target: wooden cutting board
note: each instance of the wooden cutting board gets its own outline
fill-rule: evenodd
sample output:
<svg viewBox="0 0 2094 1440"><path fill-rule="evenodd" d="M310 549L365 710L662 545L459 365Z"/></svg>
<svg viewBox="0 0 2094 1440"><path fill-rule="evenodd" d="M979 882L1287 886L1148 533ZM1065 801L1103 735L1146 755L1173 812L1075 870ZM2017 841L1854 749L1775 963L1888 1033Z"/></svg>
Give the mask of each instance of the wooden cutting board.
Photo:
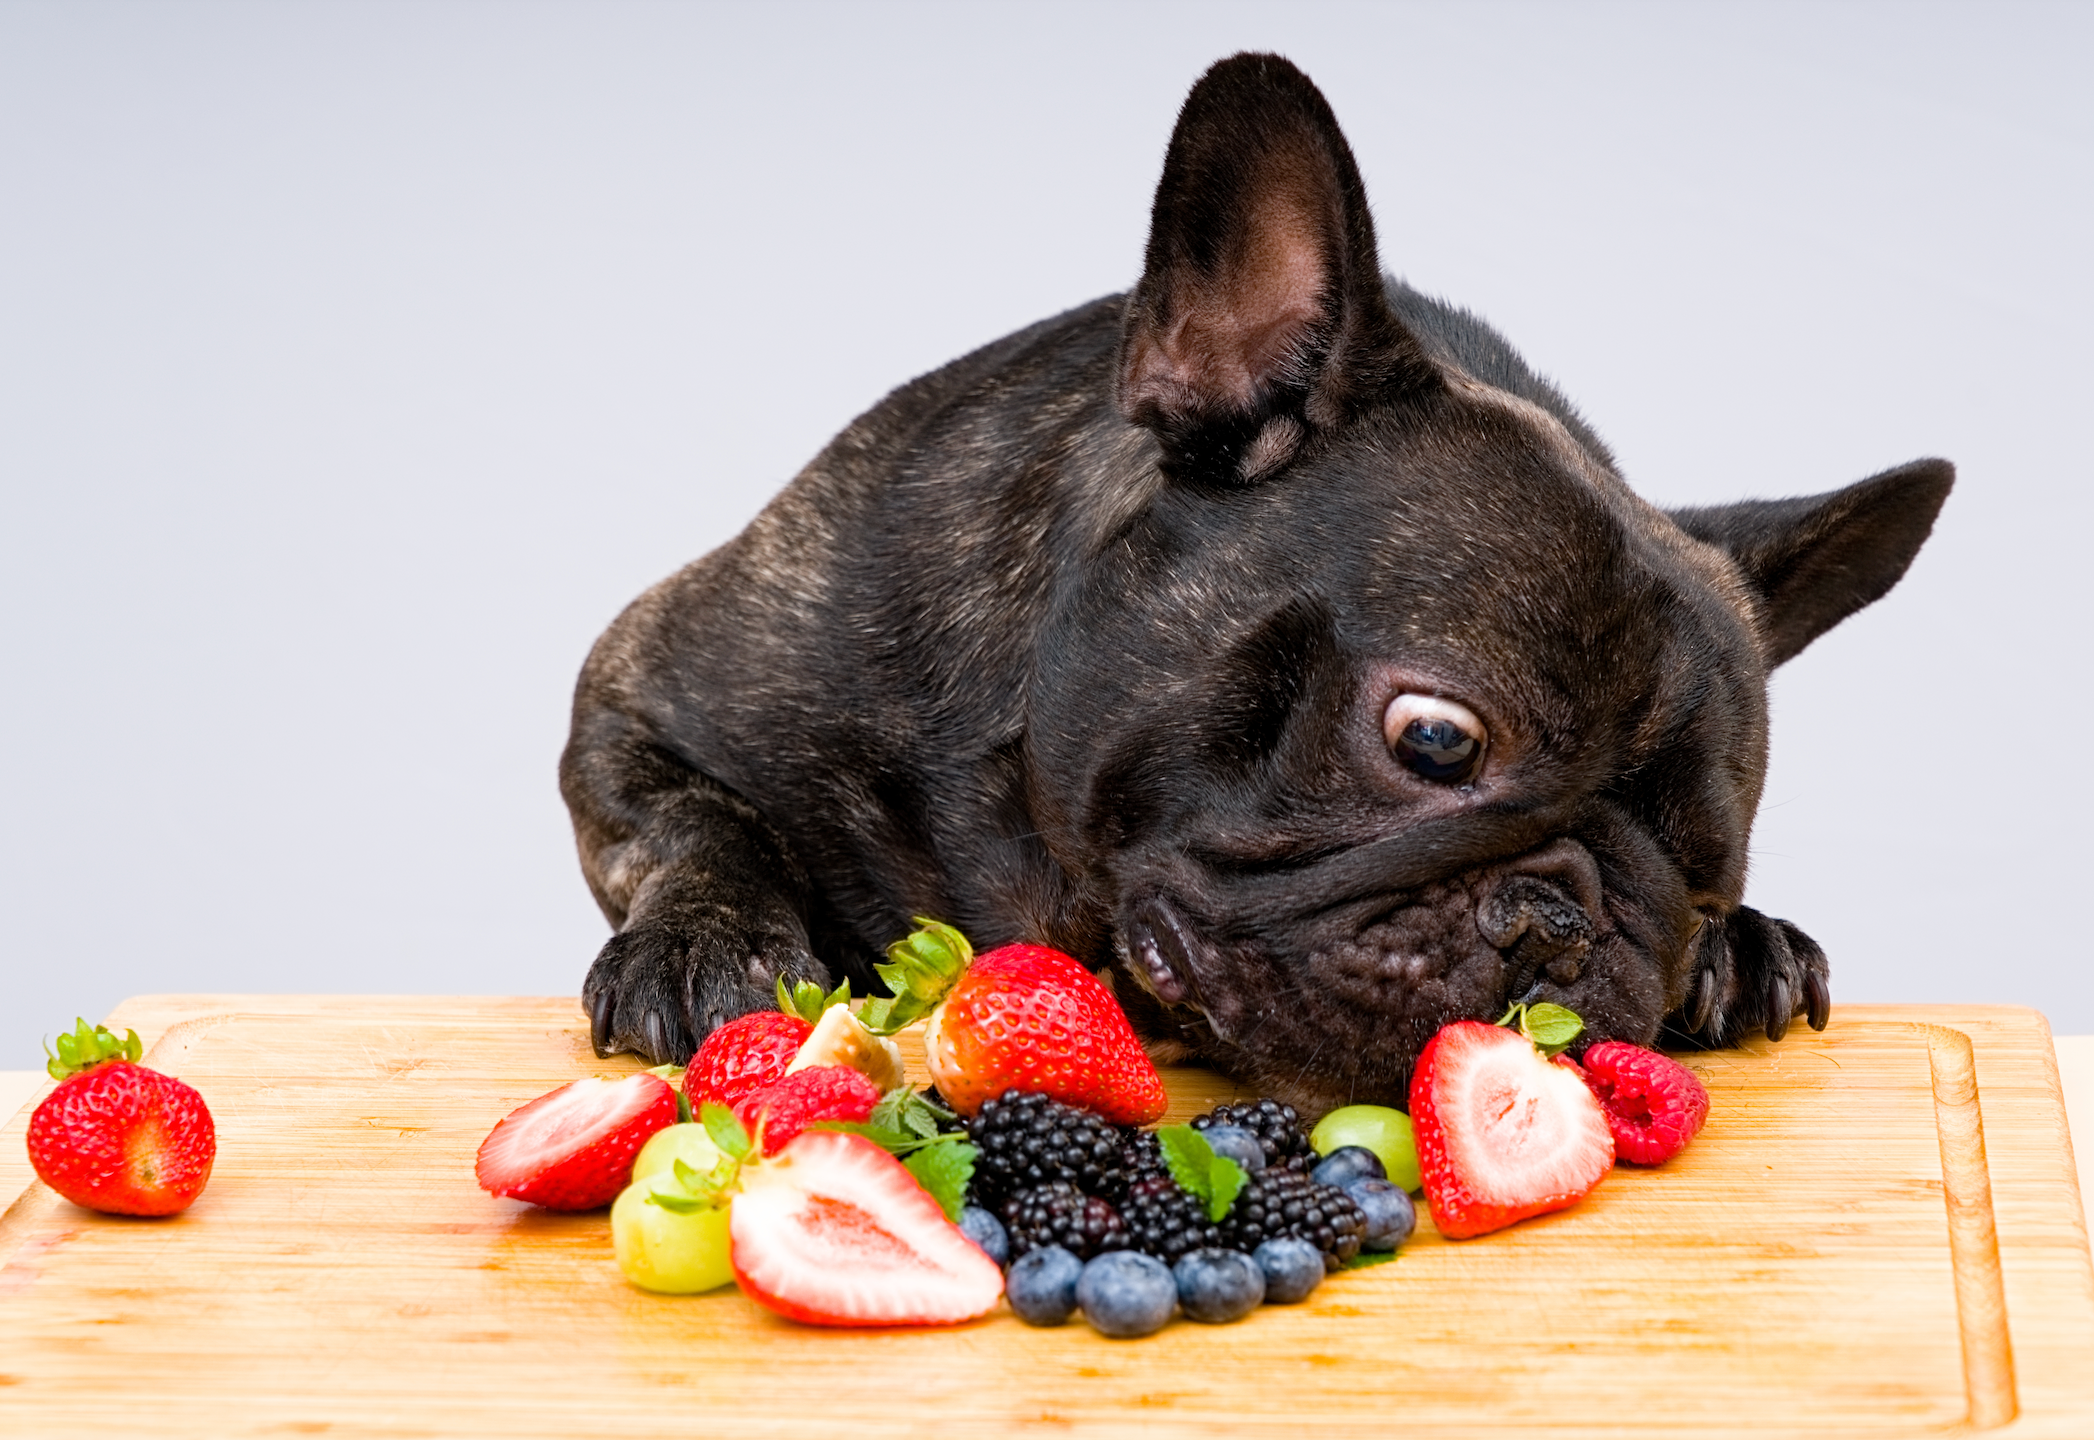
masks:
<svg viewBox="0 0 2094 1440"><path fill-rule="evenodd" d="M80 1425L161 1435L843 1435L1300 1432L1308 1424L1455 1437L1547 1429L1554 1435L1875 1435L1979 1428L2032 1436L2094 1436L2094 1278L2047 1027L2036 1012L2009 1008L1840 1007L1828 1032L1687 1058L1713 1096L1708 1128L1686 1154L1659 1170L1618 1169L1576 1209L1469 1242L1444 1242L1426 1224L1394 1264L1332 1277L1309 1301L1218 1328L1178 1321L1150 1339L1114 1343L1085 1326L1028 1330L1002 1311L958 1330L845 1333L794 1326L728 1291L675 1299L636 1291L615 1270L604 1214L561 1217L483 1195L471 1177L475 1147L500 1115L561 1081L632 1067L594 1059L572 1000L527 998L172 996L128 1001L110 1020L147 1038L148 1060L201 1088L219 1122L220 1158L208 1191L184 1216L147 1222L90 1215L32 1183L0 1218L0 1432L51 1434ZM1168 1072L1178 1119L1234 1093L1210 1073ZM0 1200L26 1183L23 1110L0 1139Z"/></svg>

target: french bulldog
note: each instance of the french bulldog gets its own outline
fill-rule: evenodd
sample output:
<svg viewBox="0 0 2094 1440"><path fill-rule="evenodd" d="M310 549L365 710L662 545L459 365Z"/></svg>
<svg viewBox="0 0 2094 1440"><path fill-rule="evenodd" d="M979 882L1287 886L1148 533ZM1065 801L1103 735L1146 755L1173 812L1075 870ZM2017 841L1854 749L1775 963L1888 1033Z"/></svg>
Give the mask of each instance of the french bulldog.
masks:
<svg viewBox="0 0 2094 1440"><path fill-rule="evenodd" d="M872 964L922 914L953 922L981 947L1021 939L1054 944L1104 973L1158 1059L1198 1059L1313 1116L1349 1101L1402 1102L1417 1054L1440 1025L1546 999L1583 1016L1587 1038L1714 1046L1828 1020L1828 964L1804 932L1741 903L1768 748L1767 673L1902 577L1950 491L1952 466L1922 459L1825 495L1664 512L1632 494L1595 430L1487 324L1384 275L1361 177L1328 103L1306 76L1279 56L1242 54L1215 65L1190 91L1168 147L1139 284L1008 336L901 387L848 427L737 538L640 596L597 642L581 673L560 773L589 887L614 928L582 990L596 1048L679 1062L720 1022L770 1003L780 975L876 992Z"/></svg>

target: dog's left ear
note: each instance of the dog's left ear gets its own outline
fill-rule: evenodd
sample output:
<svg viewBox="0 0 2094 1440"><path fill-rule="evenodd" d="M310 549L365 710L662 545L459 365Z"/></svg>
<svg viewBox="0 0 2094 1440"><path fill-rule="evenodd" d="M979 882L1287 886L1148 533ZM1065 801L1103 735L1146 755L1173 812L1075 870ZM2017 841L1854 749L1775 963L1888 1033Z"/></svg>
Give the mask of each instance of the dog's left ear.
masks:
<svg viewBox="0 0 2094 1440"><path fill-rule="evenodd" d="M1841 490L1818 496L1675 510L1670 517L1692 536L1729 551L1757 593L1766 663L1770 669L1791 658L1835 624L1884 595L1901 578L1929 533L1952 486L1955 468L1946 460L1924 459L1890 470Z"/></svg>
<svg viewBox="0 0 2094 1440"><path fill-rule="evenodd" d="M1173 134L1155 200L1144 276L1127 304L1119 360L1117 396L1123 415L1158 434L1171 478L1218 484L1255 480L1287 461L1310 430L1339 425L1364 402L1396 385L1437 385L1439 375L1388 307L1364 187L1352 154L1324 97L1299 69L1276 55L1240 54L1213 66L1189 93Z"/></svg>

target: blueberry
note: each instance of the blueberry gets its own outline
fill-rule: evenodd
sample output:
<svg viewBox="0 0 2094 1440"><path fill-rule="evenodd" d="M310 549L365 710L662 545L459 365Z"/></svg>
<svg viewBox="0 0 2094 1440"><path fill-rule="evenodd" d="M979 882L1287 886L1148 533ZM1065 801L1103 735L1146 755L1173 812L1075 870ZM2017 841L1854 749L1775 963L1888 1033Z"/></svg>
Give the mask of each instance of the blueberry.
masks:
<svg viewBox="0 0 2094 1440"><path fill-rule="evenodd" d="M1294 1303L1306 1298L1324 1278L1326 1269L1322 1253L1309 1241L1291 1236L1266 1240L1258 1246L1252 1257L1264 1275L1265 1287L1264 1299L1268 1303Z"/></svg>
<svg viewBox="0 0 2094 1440"><path fill-rule="evenodd" d="M1364 1251L1391 1251L1402 1245L1413 1233L1416 1223L1414 1202L1401 1188L1386 1180L1361 1179L1345 1187L1345 1193L1355 1201L1366 1216L1367 1224L1360 1243Z"/></svg>
<svg viewBox="0 0 2094 1440"><path fill-rule="evenodd" d="M1359 1180L1387 1180L1387 1173L1382 1161L1371 1149L1357 1145L1347 1145L1334 1150L1315 1167L1310 1176L1316 1183L1344 1190Z"/></svg>
<svg viewBox="0 0 2094 1440"><path fill-rule="evenodd" d="M1200 1132L1215 1153L1233 1159L1248 1173L1260 1172L1266 1164L1263 1144L1257 1135L1245 1127L1225 1124L1211 1126Z"/></svg>
<svg viewBox="0 0 2094 1440"><path fill-rule="evenodd" d="M1111 1338L1132 1338L1152 1334L1167 1324L1177 1303L1178 1288L1170 1269L1159 1260L1130 1250L1101 1253L1085 1265L1076 1285L1076 1300L1097 1331Z"/></svg>
<svg viewBox="0 0 2094 1440"><path fill-rule="evenodd" d="M1012 1264L1006 1278L1005 1297L1013 1312L1025 1323L1036 1326L1054 1326L1065 1322L1078 1306L1078 1278L1085 1273L1084 1263L1068 1250L1058 1246L1045 1246L1029 1251Z"/></svg>
<svg viewBox="0 0 2094 1440"><path fill-rule="evenodd" d="M1178 1260L1173 1270L1179 1303L1189 1319L1210 1324L1229 1323L1241 1318L1264 1302L1266 1287L1263 1269L1251 1256L1240 1251L1217 1248L1203 1248L1188 1252Z"/></svg>
<svg viewBox="0 0 2094 1440"><path fill-rule="evenodd" d="M1001 1267L1007 1264L1009 1259L1009 1243L1007 1231L995 1214L985 1208L970 1205L963 1208L958 1223L959 1229Z"/></svg>

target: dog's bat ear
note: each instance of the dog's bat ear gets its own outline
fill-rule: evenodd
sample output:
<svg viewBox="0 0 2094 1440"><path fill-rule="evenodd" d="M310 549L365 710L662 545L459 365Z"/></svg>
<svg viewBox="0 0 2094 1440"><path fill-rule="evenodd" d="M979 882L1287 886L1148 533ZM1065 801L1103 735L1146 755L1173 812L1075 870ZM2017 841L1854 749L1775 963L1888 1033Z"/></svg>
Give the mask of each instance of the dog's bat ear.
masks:
<svg viewBox="0 0 2094 1440"><path fill-rule="evenodd" d="M1762 642L1769 669L1786 661L1840 621L1883 596L1903 575L1931 530L1952 486L1955 468L1945 460L1923 458L1840 490L1817 496L1676 510L1669 514L1689 535L1728 550L1758 594Z"/></svg>
<svg viewBox="0 0 2094 1440"><path fill-rule="evenodd" d="M1278 55L1240 54L1213 66L1189 93L1171 140L1155 200L1144 275L1128 301L1119 356L1117 399L1124 416L1158 434L1171 477L1219 484L1258 479L1289 459L1310 430L1340 424L1366 400L1402 385L1437 386L1440 376L1386 303L1371 217L1357 165L1326 100L1302 72Z"/></svg>

